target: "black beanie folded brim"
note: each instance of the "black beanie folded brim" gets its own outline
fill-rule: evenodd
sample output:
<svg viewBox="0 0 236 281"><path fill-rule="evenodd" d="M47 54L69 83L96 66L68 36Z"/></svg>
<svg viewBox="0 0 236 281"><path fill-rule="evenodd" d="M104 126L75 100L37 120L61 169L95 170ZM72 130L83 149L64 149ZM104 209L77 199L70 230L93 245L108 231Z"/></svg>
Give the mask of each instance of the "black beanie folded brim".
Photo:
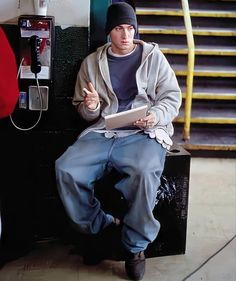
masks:
<svg viewBox="0 0 236 281"><path fill-rule="evenodd" d="M107 36L112 30L114 28L117 26L124 24L128 24L133 26L136 32L137 32L137 20L135 12L132 6L124 2L119 2L121 3L115 3L109 6L107 13L107 16L105 30Z"/></svg>

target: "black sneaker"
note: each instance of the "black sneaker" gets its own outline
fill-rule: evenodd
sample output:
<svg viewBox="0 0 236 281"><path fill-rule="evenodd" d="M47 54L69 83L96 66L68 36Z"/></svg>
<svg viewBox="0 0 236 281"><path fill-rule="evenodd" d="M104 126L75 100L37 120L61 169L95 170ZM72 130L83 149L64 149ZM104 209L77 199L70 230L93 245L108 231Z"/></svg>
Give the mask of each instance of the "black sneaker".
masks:
<svg viewBox="0 0 236 281"><path fill-rule="evenodd" d="M85 243L85 247L83 255L83 263L86 265L96 265L100 263L103 260L112 256L111 249L112 251L112 236L115 235L115 230L120 231L121 222L118 218L114 218L114 221L103 229L100 233L93 235L87 235Z"/></svg>
<svg viewBox="0 0 236 281"><path fill-rule="evenodd" d="M140 280L143 278L145 271L145 256L143 251L133 254L134 253L127 253L125 263L125 268L127 276L132 280Z"/></svg>

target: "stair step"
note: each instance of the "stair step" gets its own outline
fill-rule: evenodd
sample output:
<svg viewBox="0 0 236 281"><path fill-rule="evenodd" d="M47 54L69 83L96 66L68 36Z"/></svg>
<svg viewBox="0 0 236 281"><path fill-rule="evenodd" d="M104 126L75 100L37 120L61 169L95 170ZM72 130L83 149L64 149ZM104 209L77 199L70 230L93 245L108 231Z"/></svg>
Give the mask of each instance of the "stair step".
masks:
<svg viewBox="0 0 236 281"><path fill-rule="evenodd" d="M191 118L191 123L202 124L227 124L227 125L231 124L236 124L236 112L235 108L227 108L227 110L226 111L226 107L210 107L212 108L201 107L196 105L192 107ZM179 116L173 121L179 123L183 123L184 121L184 113L183 106L180 111Z"/></svg>
<svg viewBox="0 0 236 281"><path fill-rule="evenodd" d="M193 89L192 98L198 100L236 100L236 91L232 92L227 92L227 90L223 91L221 90L217 91L217 89L214 89L210 88L207 92L206 89L197 89L195 88ZM182 97L185 98L186 96L186 92L185 88L181 87L182 93Z"/></svg>
<svg viewBox="0 0 236 281"><path fill-rule="evenodd" d="M191 133L190 140L186 141L182 139L183 132L182 131L183 129L179 127L175 127L175 132L173 138L174 143L176 143L182 146L186 149L189 150L215 151L236 151L236 129L225 128L221 128L209 127L199 126L201 127L191 127Z"/></svg>
<svg viewBox="0 0 236 281"><path fill-rule="evenodd" d="M167 34L182 35L186 35L186 31L184 27L182 27L176 26L172 28L168 26L164 26L144 25L139 25L138 29L140 34ZM236 29L234 28L212 28L214 27L198 28L194 27L193 30L193 35L210 36L236 36Z"/></svg>
<svg viewBox="0 0 236 281"><path fill-rule="evenodd" d="M156 15L160 16L164 15L167 16L183 16L183 10L181 9L158 8L151 8L153 7L147 8L141 7L137 7L136 10L136 14L139 15ZM190 10L190 15L193 17L203 17L232 18L236 18L236 11L227 11L209 10Z"/></svg>
<svg viewBox="0 0 236 281"><path fill-rule="evenodd" d="M236 118L232 118L216 117L211 117L213 118L207 117L209 118L202 116L203 117L198 116L200 117L192 117L191 119L191 123L194 124L226 124L224 125L232 124L236 125ZM180 123L184 123L184 117L182 116L175 118L174 122Z"/></svg>
<svg viewBox="0 0 236 281"><path fill-rule="evenodd" d="M214 77L236 77L236 67L226 66L195 66L194 71L194 76ZM186 76L187 74L187 69L186 65L181 65L171 64L171 65L174 70L176 75L179 76Z"/></svg>
<svg viewBox="0 0 236 281"><path fill-rule="evenodd" d="M195 46L195 54L198 55L209 55L228 56L236 56L236 47L229 46L231 47L223 46ZM186 54L188 53L188 49L186 45L172 45L163 44L159 44L160 49L161 49L164 54Z"/></svg>

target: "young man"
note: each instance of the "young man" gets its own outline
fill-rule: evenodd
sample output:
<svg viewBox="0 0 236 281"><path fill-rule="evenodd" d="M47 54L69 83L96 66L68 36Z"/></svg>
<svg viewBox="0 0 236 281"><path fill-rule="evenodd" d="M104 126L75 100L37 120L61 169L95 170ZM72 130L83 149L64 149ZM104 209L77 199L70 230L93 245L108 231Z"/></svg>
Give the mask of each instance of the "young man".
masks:
<svg viewBox="0 0 236 281"><path fill-rule="evenodd" d="M147 247L156 237L160 227L159 223L154 217L152 212L155 204L156 193L164 166L166 150L171 144L170 137L173 133L172 120L177 116L181 101L181 93L174 73L156 44L152 43L146 43L140 40L134 40L134 36L137 31L137 19L133 9L128 3L115 3L108 8L106 25L105 30L111 42L106 44L90 55L84 60L78 74L73 103L79 114L87 121L93 121L92 125L80 134L77 140L56 162L56 171L59 193L66 210L73 223L80 232L90 234L96 234L113 224L119 224L119 220L106 213L100 208L100 204L94 196L94 183L104 175L111 166L124 175L123 179L114 186L122 192L128 203L128 210L122 222L122 242L126 251L125 269L129 279L138 280L142 279L145 269L145 259L144 252ZM143 105L149 106L147 116L137 121L130 127L111 130L105 130L104 116Z"/></svg>

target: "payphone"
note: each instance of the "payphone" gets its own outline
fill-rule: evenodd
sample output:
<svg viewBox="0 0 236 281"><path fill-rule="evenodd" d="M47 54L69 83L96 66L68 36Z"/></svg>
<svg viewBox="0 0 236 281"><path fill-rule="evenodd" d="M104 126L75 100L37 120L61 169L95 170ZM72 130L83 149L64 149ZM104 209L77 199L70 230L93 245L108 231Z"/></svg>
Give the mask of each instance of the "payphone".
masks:
<svg viewBox="0 0 236 281"><path fill-rule="evenodd" d="M38 118L34 125L27 128L20 128L15 122L11 116L12 124L19 129L25 130L29 130L35 127L41 119L42 112L48 110L49 98L52 87L52 70L54 54L54 17L49 16L23 15L18 18L18 24L20 31L20 40L19 53L20 61L18 73L19 85L20 92L19 95L19 106L18 110L35 111L39 112Z"/></svg>

